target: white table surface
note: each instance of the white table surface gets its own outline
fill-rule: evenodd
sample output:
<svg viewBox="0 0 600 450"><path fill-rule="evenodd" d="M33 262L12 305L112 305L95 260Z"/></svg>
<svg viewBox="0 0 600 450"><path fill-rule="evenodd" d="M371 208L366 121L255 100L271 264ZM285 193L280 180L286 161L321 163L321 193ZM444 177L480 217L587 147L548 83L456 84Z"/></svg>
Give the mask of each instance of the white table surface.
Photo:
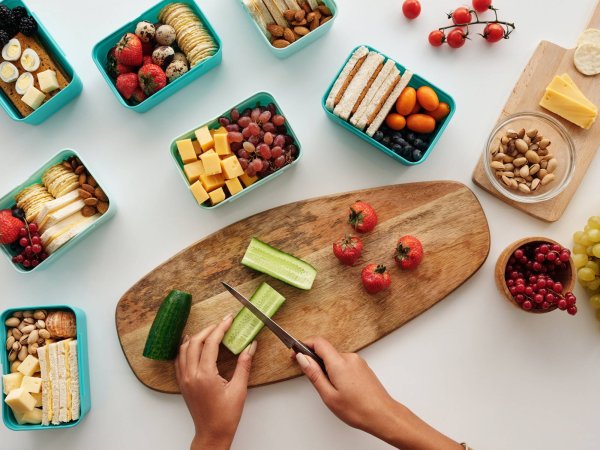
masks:
<svg viewBox="0 0 600 450"><path fill-rule="evenodd" d="M0 193L8 192L61 148L77 149L109 190L118 209L116 216L48 269L32 275L19 275L5 262L0 263L0 308L63 303L83 308L88 316L92 410L81 424L72 430L16 433L0 427L0 449L185 449L192 438L193 426L181 397L156 393L139 384L124 359L115 330L114 313L118 299L139 278L179 250L214 231L257 212L293 201L331 193L404 182L444 179L458 180L473 188L488 217L492 238L490 257L474 277L431 310L360 353L393 395L437 428L458 440L468 440L476 449L521 450L598 449L600 329L581 289L578 316L557 313L533 317L508 305L499 295L493 281L493 265L504 247L520 237L541 234L571 245L571 232L583 227L589 215L600 214L598 197L600 158L596 158L561 221L550 225L529 217L473 186L470 175L489 132L521 72L540 39L548 39L566 47L572 46L591 14L595 0L578 0L565 12L564 0L497 1L503 17L516 21L517 29L510 40L491 46L476 37L459 51L431 48L427 43L428 31L446 23L445 13L462 2L450 0L424 1L422 16L410 24L401 15L401 0L342 0L338 20L326 36L285 61L273 57L235 0L198 1L224 42L224 63L143 116L120 107L91 60L92 45L153 4L144 0L90 2L29 0L29 4L61 46L84 82L83 95L38 127L19 124L0 113ZM457 102L457 112L427 163L407 169L327 119L320 105L321 96L351 49L362 42L370 44L451 93ZM199 209L183 185L168 152L170 139L218 114L260 89L274 93L302 142L305 155L297 167L232 204L212 212ZM233 448L238 449L382 449L388 446L342 424L324 407L308 381L302 378L251 390Z"/></svg>

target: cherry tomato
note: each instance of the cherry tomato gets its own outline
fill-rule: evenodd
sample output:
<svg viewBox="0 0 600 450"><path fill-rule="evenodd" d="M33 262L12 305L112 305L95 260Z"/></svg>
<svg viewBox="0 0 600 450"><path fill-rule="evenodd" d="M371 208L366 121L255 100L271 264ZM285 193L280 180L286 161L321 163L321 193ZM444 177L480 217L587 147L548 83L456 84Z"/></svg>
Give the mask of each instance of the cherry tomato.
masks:
<svg viewBox="0 0 600 450"><path fill-rule="evenodd" d="M473 0L472 3L473 7L477 12L482 13L488 10L492 4L492 0Z"/></svg>
<svg viewBox="0 0 600 450"><path fill-rule="evenodd" d="M464 44L466 39L466 35L464 31L460 28L456 28L449 32L448 36L447 36L446 40L448 44L451 48L461 48Z"/></svg>
<svg viewBox="0 0 600 450"><path fill-rule="evenodd" d="M405 0L402 7L402 10L405 17L411 20L417 18L420 14L421 10L421 6L419 0Z"/></svg>
<svg viewBox="0 0 600 450"><path fill-rule="evenodd" d="M405 128L406 124L406 120L404 116L401 115L396 113L390 113L386 118L386 123L389 128L396 131L399 131Z"/></svg>
<svg viewBox="0 0 600 450"><path fill-rule="evenodd" d="M486 40L491 43L495 43L504 38L505 30L500 24L496 23L492 23L485 26L484 30L483 35Z"/></svg>
<svg viewBox="0 0 600 450"><path fill-rule="evenodd" d="M452 15L452 19L455 25L464 25L470 23L472 19L471 11L466 7L460 7L453 11Z"/></svg>
<svg viewBox="0 0 600 450"><path fill-rule="evenodd" d="M442 45L445 41L445 35L443 31L439 30L433 30L429 35L428 39L431 46L438 47Z"/></svg>

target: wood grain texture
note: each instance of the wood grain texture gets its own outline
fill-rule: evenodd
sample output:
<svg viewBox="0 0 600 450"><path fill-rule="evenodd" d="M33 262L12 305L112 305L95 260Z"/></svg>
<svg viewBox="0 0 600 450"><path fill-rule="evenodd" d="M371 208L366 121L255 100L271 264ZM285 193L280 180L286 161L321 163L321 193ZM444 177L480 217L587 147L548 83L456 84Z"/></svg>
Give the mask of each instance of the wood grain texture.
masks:
<svg viewBox="0 0 600 450"><path fill-rule="evenodd" d="M496 124L500 123L509 115L521 112L533 111L542 112L556 118L567 130L574 141L577 157L575 172L572 180L565 190L553 199L543 202L533 204L519 203L505 197L494 188L487 177L483 167L483 161L481 156L472 175L474 183L496 197L514 207L536 218L549 222L557 221L564 212L586 173L600 143L600 118L595 122L589 130L585 130L540 107L539 102L544 94L546 87L557 74L568 73L591 102L600 106L600 90L598 86L600 75L594 77L584 76L577 71L573 62L574 49L566 49L550 42L541 41L513 89L509 98L500 115ZM599 0L593 12L588 27L600 27L600 2Z"/></svg>
<svg viewBox="0 0 600 450"><path fill-rule="evenodd" d="M488 256L490 241L487 220L477 198L466 186L456 182L442 181L389 186L324 197L293 203L266 211L231 225L192 245L149 273L124 294L116 307L116 326L123 351L134 373L143 384L160 392L178 393L172 362L152 361L141 356L149 329L161 302L172 288L193 293L193 305L185 333L192 334L219 320L228 313L239 311L240 305L220 284L221 280L228 282L249 297L262 281L267 281L288 300L273 318L286 330L300 340L313 335L323 335L342 351L356 351L381 338L436 304L476 272ZM301 291L242 266L240 262L252 235L305 260L319 271L311 291ZM379 223L374 232L362 236L365 246L360 263L355 267L342 266L332 254L332 242L352 229L346 224L348 207L357 199L368 201L378 211ZM297 377L300 372L289 356L289 351L271 332L260 332L250 382L251 387ZM393 264L393 251L398 237L411 233L423 241L425 256L423 263L412 273L403 273ZM361 268L369 262L386 263L392 271L392 288L375 296L368 295L363 289L360 278ZM222 374L229 379L236 359L228 350L221 348L218 365Z"/></svg>

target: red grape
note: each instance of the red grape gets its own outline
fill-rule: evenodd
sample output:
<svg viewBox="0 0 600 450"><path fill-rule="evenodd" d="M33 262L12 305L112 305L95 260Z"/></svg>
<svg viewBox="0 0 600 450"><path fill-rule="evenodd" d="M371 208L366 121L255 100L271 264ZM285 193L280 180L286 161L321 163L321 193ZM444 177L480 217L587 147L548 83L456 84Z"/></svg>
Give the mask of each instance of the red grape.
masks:
<svg viewBox="0 0 600 450"><path fill-rule="evenodd" d="M279 146L274 146L271 150L271 154L274 159L275 159L279 157L283 154L283 151L281 147Z"/></svg>
<svg viewBox="0 0 600 450"><path fill-rule="evenodd" d="M273 124L278 127L284 125L285 121L285 120L284 116L277 114L273 116L272 121Z"/></svg>
<svg viewBox="0 0 600 450"><path fill-rule="evenodd" d="M237 123L241 128L245 128L246 127L251 123L251 119L248 117L244 116L239 119Z"/></svg>
<svg viewBox="0 0 600 450"><path fill-rule="evenodd" d="M271 114L269 111L265 111L260 114L259 119L258 117L259 122L264 123L268 122L271 118L272 115Z"/></svg>
<svg viewBox="0 0 600 450"><path fill-rule="evenodd" d="M263 137L264 142L268 145L272 145L273 143L274 138L272 133L268 132L266 132Z"/></svg>
<svg viewBox="0 0 600 450"><path fill-rule="evenodd" d="M242 134L243 133L235 132L228 132L227 136L228 140L229 143L238 142L242 142L244 137Z"/></svg>
<svg viewBox="0 0 600 450"><path fill-rule="evenodd" d="M230 124L225 127L228 132L239 132L240 128L237 124Z"/></svg>
<svg viewBox="0 0 600 450"><path fill-rule="evenodd" d="M245 141L243 144L243 148L249 153L254 153L256 149L255 145L248 141Z"/></svg>
<svg viewBox="0 0 600 450"><path fill-rule="evenodd" d="M256 158L250 164L255 171L261 171L263 166L262 161L261 159L257 158Z"/></svg>
<svg viewBox="0 0 600 450"><path fill-rule="evenodd" d="M273 133L277 130L276 129L275 125L271 122L265 122L267 123L263 123L262 128L265 133L270 132L268 133Z"/></svg>
<svg viewBox="0 0 600 450"><path fill-rule="evenodd" d="M230 124L230 120L229 119L225 117L221 117L220 119L219 117L219 122L221 126L226 127Z"/></svg>
<svg viewBox="0 0 600 450"><path fill-rule="evenodd" d="M285 143L285 137L282 135L280 134L276 136L273 142L274 145L277 146L284 147Z"/></svg>
<svg viewBox="0 0 600 450"><path fill-rule="evenodd" d="M256 173L255 169L254 169L252 164L249 164L245 171L248 176L252 177L256 175Z"/></svg>
<svg viewBox="0 0 600 450"><path fill-rule="evenodd" d="M284 166L285 164L285 157L281 155L277 157L274 162L276 168L280 168ZM278 146L277 148L279 148Z"/></svg>
<svg viewBox="0 0 600 450"><path fill-rule="evenodd" d="M243 170L247 170L245 169L247 168L249 163L248 160L243 158L239 158L238 160Z"/></svg>
<svg viewBox="0 0 600 450"><path fill-rule="evenodd" d="M262 158L266 160L272 159L271 158L271 150L268 145L264 144L260 144L257 148L257 150Z"/></svg>
<svg viewBox="0 0 600 450"><path fill-rule="evenodd" d="M254 122L258 121L258 119L261 113L262 112L260 108L259 109L258 107L253 109L250 115L250 117Z"/></svg>
<svg viewBox="0 0 600 450"><path fill-rule="evenodd" d="M232 121L236 121L239 119L240 115L239 111L235 108L233 109L232 109L230 114L231 116Z"/></svg>
<svg viewBox="0 0 600 450"><path fill-rule="evenodd" d="M254 136L258 136L259 135L261 130L257 123L253 122L249 124L247 128L249 130L250 134Z"/></svg>

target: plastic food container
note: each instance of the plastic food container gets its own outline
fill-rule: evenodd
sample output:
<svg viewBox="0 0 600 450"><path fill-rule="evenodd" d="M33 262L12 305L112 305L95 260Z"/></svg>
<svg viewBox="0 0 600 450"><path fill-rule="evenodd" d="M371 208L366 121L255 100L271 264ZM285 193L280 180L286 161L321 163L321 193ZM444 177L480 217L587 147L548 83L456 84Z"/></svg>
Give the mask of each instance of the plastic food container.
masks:
<svg viewBox="0 0 600 450"><path fill-rule="evenodd" d="M17 271L23 273L31 273L42 268L47 267L74 246L74 245L107 221L115 214L116 210L112 196L106 191L104 182L98 181L100 180L76 151L68 149L59 152L47 162L23 183L18 186L0 199L0 210L11 208L15 203L14 197L19 192L26 187L36 183L40 183L43 173L49 168L72 156L78 157L88 170L92 174L107 196L110 199L109 208L105 214L84 230L68 241L37 266L29 270L25 270L12 262L12 258L7 245L0 245L0 249L5 256L9 264Z"/></svg>
<svg viewBox="0 0 600 450"><path fill-rule="evenodd" d="M336 2L333 0L319 0L319 3L322 3L328 7L332 13L332 18L327 22L317 28L301 38L297 40L287 47L283 48L274 47L254 19L242 0L240 0L240 3L247 16L254 25L257 31L265 43L275 56L282 59L288 57L304 48L321 37L330 30L338 14L338 8Z"/></svg>
<svg viewBox="0 0 600 450"><path fill-rule="evenodd" d="M38 125L55 113L81 93L83 85L79 77L69 63L61 49L51 36L37 16L22 0L7 0L0 2L0 5L4 5L12 9L17 6L22 6L26 8L29 13L38 23L38 31L37 36L43 46L52 57L52 58L65 72L71 80L67 86L26 117L22 117L20 113L4 93L0 89L0 103L9 116L15 121L27 123L33 125Z"/></svg>
<svg viewBox="0 0 600 450"><path fill-rule="evenodd" d="M222 47L221 40L204 14L193 0L163 0L105 38L95 45L92 52L92 57L97 67L115 96L124 107L140 113L146 112L199 77L220 64L222 59ZM115 46L121 37L128 32L134 33L137 22L144 20L154 23L158 21L158 15L162 8L171 3L177 2L188 4L197 16L203 22L218 46L217 53L196 66L142 102L136 105L129 105L117 90L114 81L105 70L108 51Z"/></svg>
<svg viewBox="0 0 600 450"><path fill-rule="evenodd" d="M10 407L4 402L5 396L2 392L2 418L6 427L15 431L48 430L64 428L70 428L78 425L82 421L89 411L91 407L91 396L89 374L87 333L86 317L83 310L65 305L53 305L49 306L38 306L13 308L5 310L0 317L1 325L1 329L0 334L2 342L6 342L7 336L7 329L4 323L7 318L11 316L13 312L19 311L43 309L48 311L61 310L71 311L75 314L77 326L77 340L78 362L80 389L80 417L78 420L58 425L51 425L47 426L27 424L20 425L16 420ZM6 374L10 373L10 364L8 360L8 353L4 348L2 351L2 373Z"/></svg>
<svg viewBox="0 0 600 450"><path fill-rule="evenodd" d="M189 192L189 183L183 169L184 165L179 154L176 143L179 140L193 138L195 130L206 125L211 129L219 127L218 117L228 116L231 109L236 108L241 111L247 108L254 108L257 104L264 106L270 103L274 103L278 112L285 116L284 112L271 94L267 92L259 92L224 112L208 122L198 125L191 130L173 139L170 148L171 155L177 167L186 188ZM297 163L303 154L300 142L287 119L286 124L288 134L293 138L297 147L297 155L294 161L264 178L260 179L253 184L236 194L213 206L203 204L198 206L204 209L214 209L235 200L280 175L289 169ZM193 195L190 191L190 196L197 205Z"/></svg>
<svg viewBox="0 0 600 450"><path fill-rule="evenodd" d="M413 74L408 86L413 87L417 89L422 86L429 86L434 90L440 101L448 104L450 108L450 112L436 127L432 134L432 139L428 148L424 151L421 159L415 162L407 160L371 137L348 122L340 118L326 108L326 100L334 84L348 61L352 55L362 45L354 48L350 53L333 79L322 98L322 107L330 119L340 125L367 142L382 152L404 165L411 166L417 165L422 163L428 158L451 119L455 112L456 107L454 99L447 93L417 74ZM387 55L367 45L363 45L368 49L379 53L386 58L390 58ZM396 66L402 74L407 69L396 61Z"/></svg>

